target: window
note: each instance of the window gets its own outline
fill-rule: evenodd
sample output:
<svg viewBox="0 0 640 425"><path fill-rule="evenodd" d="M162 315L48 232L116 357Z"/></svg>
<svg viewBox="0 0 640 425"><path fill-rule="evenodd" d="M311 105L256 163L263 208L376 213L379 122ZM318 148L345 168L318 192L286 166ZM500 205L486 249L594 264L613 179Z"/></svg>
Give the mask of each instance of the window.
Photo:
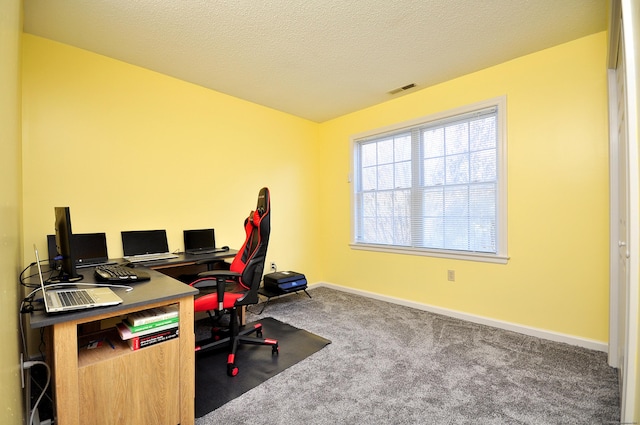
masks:
<svg viewBox="0 0 640 425"><path fill-rule="evenodd" d="M506 263L506 165L505 118L506 100L503 97L379 131L371 132L353 139L354 158L353 171L353 248L400 251L420 254Z"/></svg>

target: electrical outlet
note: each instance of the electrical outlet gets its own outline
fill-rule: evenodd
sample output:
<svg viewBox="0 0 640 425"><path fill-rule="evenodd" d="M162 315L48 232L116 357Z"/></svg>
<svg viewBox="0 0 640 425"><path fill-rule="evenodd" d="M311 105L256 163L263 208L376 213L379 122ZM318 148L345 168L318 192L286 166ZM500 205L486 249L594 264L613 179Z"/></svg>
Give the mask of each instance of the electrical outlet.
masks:
<svg viewBox="0 0 640 425"><path fill-rule="evenodd" d="M277 271L277 267L276 263L272 261L270 264L270 267L272 272L276 272Z"/></svg>
<svg viewBox="0 0 640 425"><path fill-rule="evenodd" d="M448 280L449 281L454 282L455 280L455 270L448 270L447 276Z"/></svg>

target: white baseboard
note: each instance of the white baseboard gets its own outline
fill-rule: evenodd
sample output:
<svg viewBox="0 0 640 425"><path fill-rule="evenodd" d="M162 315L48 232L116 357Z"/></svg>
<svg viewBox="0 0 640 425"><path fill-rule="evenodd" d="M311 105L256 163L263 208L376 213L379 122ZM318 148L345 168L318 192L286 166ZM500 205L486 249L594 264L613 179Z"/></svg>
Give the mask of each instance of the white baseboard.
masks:
<svg viewBox="0 0 640 425"><path fill-rule="evenodd" d="M382 295L367 291L351 288L326 282L319 282L309 285L309 288L320 287L326 287L371 298L404 306L447 316L471 322L485 325L543 339L559 342L581 347L592 350L604 352L608 352L608 344L605 342L555 332L512 323L485 317L416 302L394 297Z"/></svg>

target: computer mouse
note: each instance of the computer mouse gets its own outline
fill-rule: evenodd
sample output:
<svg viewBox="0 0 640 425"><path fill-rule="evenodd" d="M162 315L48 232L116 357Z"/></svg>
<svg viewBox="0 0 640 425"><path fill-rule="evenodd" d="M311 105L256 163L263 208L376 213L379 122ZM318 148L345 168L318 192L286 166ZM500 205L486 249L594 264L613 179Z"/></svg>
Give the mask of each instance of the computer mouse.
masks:
<svg viewBox="0 0 640 425"><path fill-rule="evenodd" d="M228 251L229 250L229 246L223 246L221 249L224 251Z"/></svg>

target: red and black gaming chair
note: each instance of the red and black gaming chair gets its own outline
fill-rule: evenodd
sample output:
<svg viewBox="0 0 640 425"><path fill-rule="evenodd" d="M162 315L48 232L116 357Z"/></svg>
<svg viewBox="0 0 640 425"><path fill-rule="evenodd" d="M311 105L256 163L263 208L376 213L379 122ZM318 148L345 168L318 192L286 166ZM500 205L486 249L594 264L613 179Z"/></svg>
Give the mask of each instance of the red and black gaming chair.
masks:
<svg viewBox="0 0 640 425"><path fill-rule="evenodd" d="M245 223L246 239L244 244L235 257L228 270L217 270L209 271L198 274L199 279L191 283L192 286L201 290L201 295L194 300L194 311L211 313L213 311L218 315L229 311L229 329L221 335L216 331L212 331L212 338L202 341L196 341L195 351L207 350L227 345L229 349L227 364L227 375L236 376L239 370L235 364L235 355L239 344L267 345L272 347L272 354L279 354L278 340L262 338L262 324L256 324L249 328L241 329L239 324L238 309L245 306L258 303L258 291L262 277L270 232L270 196L268 188L262 188L259 193L256 210L251 212ZM216 292L206 293L206 289L212 290L214 287ZM249 335L256 332L255 337Z"/></svg>

